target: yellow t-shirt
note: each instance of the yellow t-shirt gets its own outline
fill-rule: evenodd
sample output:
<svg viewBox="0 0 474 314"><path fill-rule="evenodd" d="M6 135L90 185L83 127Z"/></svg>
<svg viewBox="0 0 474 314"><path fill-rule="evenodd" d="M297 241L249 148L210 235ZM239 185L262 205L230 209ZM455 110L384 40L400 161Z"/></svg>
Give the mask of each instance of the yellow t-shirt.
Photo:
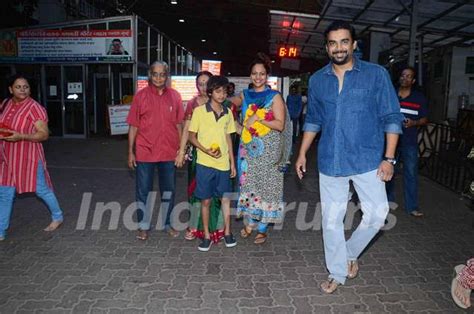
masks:
<svg viewBox="0 0 474 314"><path fill-rule="evenodd" d="M235 133L236 131L235 125L232 113L228 108L224 107L222 113L218 118L216 113L212 109L209 103L208 104L195 108L193 112L191 122L188 131L197 133L197 140L206 148L210 148L212 144L216 144L219 146L221 153L221 158L216 158L212 157L198 149L197 158L197 163L204 166L217 169L222 171L226 171L230 169L229 149L227 143L226 137L228 134Z"/></svg>

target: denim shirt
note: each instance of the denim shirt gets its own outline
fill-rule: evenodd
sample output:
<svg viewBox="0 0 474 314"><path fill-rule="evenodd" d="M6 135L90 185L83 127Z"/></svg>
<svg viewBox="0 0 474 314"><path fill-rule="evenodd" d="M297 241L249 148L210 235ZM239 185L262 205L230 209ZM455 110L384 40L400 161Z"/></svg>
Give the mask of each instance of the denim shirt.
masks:
<svg viewBox="0 0 474 314"><path fill-rule="evenodd" d="M339 94L339 81L330 63L312 75L309 82L309 91L308 110L303 130L309 132L321 132L321 137L318 148L318 163L320 172L329 176L346 176L365 173L378 168L384 154L385 142L385 133L402 133L401 125L403 120L397 95L387 72L384 68L378 65L360 60L354 57L353 69L345 72L343 87Z"/></svg>

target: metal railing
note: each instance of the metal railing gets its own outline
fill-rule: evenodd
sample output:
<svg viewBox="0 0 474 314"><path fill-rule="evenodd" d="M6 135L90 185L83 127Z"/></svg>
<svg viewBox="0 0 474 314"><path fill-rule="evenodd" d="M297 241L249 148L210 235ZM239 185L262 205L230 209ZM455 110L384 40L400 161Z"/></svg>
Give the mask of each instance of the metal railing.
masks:
<svg viewBox="0 0 474 314"><path fill-rule="evenodd" d="M474 135L464 129L446 124L431 123L420 130L418 139L420 160L420 173L425 176L454 191L461 193L466 191L474 177L474 163L467 158L473 144L474 139Z"/></svg>

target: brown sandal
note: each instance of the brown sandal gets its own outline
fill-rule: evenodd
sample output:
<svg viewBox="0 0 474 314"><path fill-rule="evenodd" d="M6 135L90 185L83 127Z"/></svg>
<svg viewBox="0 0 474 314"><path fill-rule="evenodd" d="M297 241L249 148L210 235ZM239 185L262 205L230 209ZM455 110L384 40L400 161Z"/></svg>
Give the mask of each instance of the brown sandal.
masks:
<svg viewBox="0 0 474 314"><path fill-rule="evenodd" d="M357 260L350 260L348 263L348 273L347 278L349 279L353 279L357 277L359 270L359 268Z"/></svg>
<svg viewBox="0 0 474 314"><path fill-rule="evenodd" d="M148 231L146 230L138 229L138 233L136 237L139 240L144 241L148 240Z"/></svg>
<svg viewBox="0 0 474 314"><path fill-rule="evenodd" d="M196 239L196 234L189 228L187 228L186 231L185 236L185 240L191 241L195 239Z"/></svg>
<svg viewBox="0 0 474 314"><path fill-rule="evenodd" d="M241 229L240 234L241 237L243 238L247 238L251 235L253 230L251 228L249 232L246 225L245 227Z"/></svg>
<svg viewBox="0 0 474 314"><path fill-rule="evenodd" d="M322 291L323 292L327 294L331 294L335 291L336 291L339 285L341 285L342 284L338 282L332 278L330 278L321 283L320 287Z"/></svg>
<svg viewBox="0 0 474 314"><path fill-rule="evenodd" d="M62 226L63 222L64 221L60 220L58 221L52 221L43 231L47 232L51 232L56 230Z"/></svg>
<svg viewBox="0 0 474 314"><path fill-rule="evenodd" d="M262 233L258 232L255 238L254 243L254 244L259 245L263 244L265 243L267 239L267 235L266 233Z"/></svg>

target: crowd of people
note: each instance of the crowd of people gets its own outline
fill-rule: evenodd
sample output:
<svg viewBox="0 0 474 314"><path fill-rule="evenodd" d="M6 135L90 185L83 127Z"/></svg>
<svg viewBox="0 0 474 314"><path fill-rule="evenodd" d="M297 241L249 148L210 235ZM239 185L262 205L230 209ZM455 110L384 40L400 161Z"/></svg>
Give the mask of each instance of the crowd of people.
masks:
<svg viewBox="0 0 474 314"><path fill-rule="evenodd" d="M136 238L143 241L148 240L151 228L153 180L157 169L165 230L173 238L180 234L173 227L171 218L176 192L176 169L188 165L189 225L183 238L190 241L199 238L198 251L209 251L212 245L222 240L229 249L238 243L231 231L230 206L230 193L238 191L237 214L245 223L239 234L242 239L253 238L254 245L262 245L269 239L269 224L282 222L284 210L284 176L298 132L301 116L305 115L302 138L295 166L298 177L303 181L307 167L306 154L319 132L321 136L318 145L318 163L324 248L329 278L321 283L322 292L332 293L347 280L357 277L359 270L358 258L383 225L389 210L388 202L394 199L392 179L398 159L403 160L405 206L407 213L415 217L422 217L417 200L417 128L427 123L427 101L421 93L414 90L416 71L408 67L402 71L398 96L387 71L381 66L360 60L352 55L357 46L354 28L348 22L336 21L325 32L326 46L330 62L310 77L307 99L298 94L296 88L292 88L286 104L280 93L268 87L267 81L271 71L271 61L261 52L249 65L251 87L236 95L227 78L204 71L196 76L197 95L184 107L179 93L167 85L169 70L166 62L156 61L149 67L149 85L134 96L127 122L130 126L128 137L128 166L136 172L136 191L138 232ZM11 97L2 103L0 111L0 160L0 241L5 239L16 193L35 192L46 203L53 220L44 231L55 231L63 222L62 211L54 194L41 142L48 138L47 116L44 108L31 98L28 79L18 74L9 84ZM469 295L473 280L473 259L466 266L460 267L453 282L452 295L458 306L470 307ZM361 202L362 221L349 239L345 239L343 222L347 208L347 197L351 181ZM302 104L307 100L307 110Z"/></svg>

